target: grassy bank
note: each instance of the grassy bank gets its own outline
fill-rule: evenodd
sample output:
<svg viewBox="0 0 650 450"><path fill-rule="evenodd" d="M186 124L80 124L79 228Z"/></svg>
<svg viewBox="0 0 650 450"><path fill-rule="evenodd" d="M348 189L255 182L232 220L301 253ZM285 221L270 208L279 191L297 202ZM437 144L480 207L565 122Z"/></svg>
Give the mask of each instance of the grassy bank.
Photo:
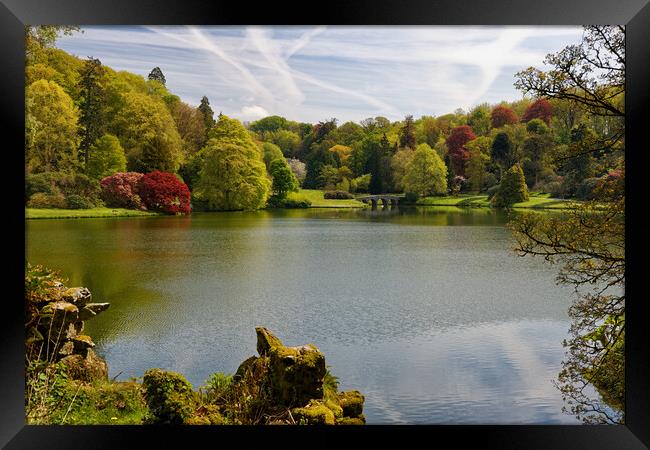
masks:
<svg viewBox="0 0 650 450"><path fill-rule="evenodd" d="M417 202L417 206L445 206L468 207L491 207L487 195L480 195L462 194L454 197L427 197L422 199ZM550 209L569 209L574 207L577 203L576 201L551 198L549 194L531 194L529 201L514 204L513 208Z"/></svg>
<svg viewBox="0 0 650 450"><path fill-rule="evenodd" d="M26 208L26 219L52 219L75 218L96 218L119 217L157 216L162 214L155 212L134 210L118 208L103 208L81 209L42 209Z"/></svg>
<svg viewBox="0 0 650 450"><path fill-rule="evenodd" d="M306 198L311 201L311 208L362 208L367 206L363 203L354 199L343 200L331 199L324 199L324 191L320 190L310 190L302 189L295 193L289 193L288 198Z"/></svg>

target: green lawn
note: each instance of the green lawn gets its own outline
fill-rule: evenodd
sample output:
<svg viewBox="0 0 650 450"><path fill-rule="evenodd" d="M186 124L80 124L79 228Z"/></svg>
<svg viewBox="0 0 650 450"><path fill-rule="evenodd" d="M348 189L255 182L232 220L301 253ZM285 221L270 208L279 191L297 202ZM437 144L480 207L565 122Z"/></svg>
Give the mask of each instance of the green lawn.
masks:
<svg viewBox="0 0 650 450"><path fill-rule="evenodd" d="M367 206L363 203L354 199L343 200L327 199L324 198L324 192L321 190L311 190L301 189L296 193L289 193L288 197L290 198L303 197L308 199L312 202L311 207L318 208L362 208Z"/></svg>
<svg viewBox="0 0 650 450"><path fill-rule="evenodd" d="M455 197L427 197L418 201L416 205L429 206L447 206L470 207L490 207L490 203L486 195L480 195L462 194ZM550 198L550 194L531 194L529 201L514 204L513 208L551 209L569 209L574 207L578 203L574 201Z"/></svg>
<svg viewBox="0 0 650 450"><path fill-rule="evenodd" d="M156 212L144 211L116 208L107 208L80 209L42 209L26 208L26 219L46 219L69 218L99 218L114 217L156 216L161 215Z"/></svg>

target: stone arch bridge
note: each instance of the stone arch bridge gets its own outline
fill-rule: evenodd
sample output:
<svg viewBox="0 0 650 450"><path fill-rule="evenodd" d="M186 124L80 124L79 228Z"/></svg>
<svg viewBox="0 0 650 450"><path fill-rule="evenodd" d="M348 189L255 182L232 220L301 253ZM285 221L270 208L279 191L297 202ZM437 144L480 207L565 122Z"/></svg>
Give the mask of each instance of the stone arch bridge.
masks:
<svg viewBox="0 0 650 450"><path fill-rule="evenodd" d="M389 206L393 207L397 207L399 202L400 196L396 195L386 194L379 194L375 195L369 195L355 198L358 200L366 204L370 203L372 206L372 208L376 208L379 202L381 202L383 207L385 208Z"/></svg>

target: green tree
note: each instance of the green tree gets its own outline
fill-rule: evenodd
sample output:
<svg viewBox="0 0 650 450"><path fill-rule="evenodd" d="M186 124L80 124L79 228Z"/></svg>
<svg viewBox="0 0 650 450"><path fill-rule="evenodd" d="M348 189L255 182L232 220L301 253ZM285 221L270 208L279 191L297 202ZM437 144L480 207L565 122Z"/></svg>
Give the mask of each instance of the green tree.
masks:
<svg viewBox="0 0 650 450"><path fill-rule="evenodd" d="M168 172L176 172L183 160L182 143L171 114L163 102L147 95L135 92L127 92L123 97L123 106L114 117L110 131L119 138L126 152L128 170L145 173L157 170Z"/></svg>
<svg viewBox="0 0 650 450"><path fill-rule="evenodd" d="M284 156L280 148L276 145L271 143L266 142L262 144L263 155L263 159L268 171L270 168L273 161L278 160L285 161Z"/></svg>
<svg viewBox="0 0 650 450"><path fill-rule="evenodd" d="M469 159L466 163L465 172L468 178L470 186L473 191L480 192L482 189L486 180L487 173L486 168L490 159L488 155L482 151L479 146L468 146L469 150ZM472 142L476 142L479 138Z"/></svg>
<svg viewBox="0 0 650 450"><path fill-rule="evenodd" d="M415 149L416 145L415 128L414 120L412 115L408 115L405 119L402 126L399 131L399 144L401 148L407 147Z"/></svg>
<svg viewBox="0 0 650 450"><path fill-rule="evenodd" d="M298 181L286 161L285 161L283 156L282 159L276 159L271 162L269 172L273 180L272 184L273 194L279 198L285 198L288 192L298 192Z"/></svg>
<svg viewBox="0 0 650 450"><path fill-rule="evenodd" d="M98 139L91 148L90 156L86 165L86 172L89 177L98 180L118 172L126 172L126 159L124 151L117 137L107 134Z"/></svg>
<svg viewBox="0 0 650 450"><path fill-rule="evenodd" d="M553 141L550 130L542 120L538 119L534 119L527 123L530 136L524 141L523 150L523 169L528 183L531 187L536 185L541 181L540 177L546 172L552 171L552 157Z"/></svg>
<svg viewBox="0 0 650 450"><path fill-rule="evenodd" d="M490 131L491 125L491 112L489 104L484 103L479 105L478 105L471 110L468 115L467 124L471 127L475 134L480 136L485 135Z"/></svg>
<svg viewBox="0 0 650 450"><path fill-rule="evenodd" d="M341 176L338 170L335 166L327 164L323 164L321 168L318 179L320 186L327 190L331 190L335 189L336 185L341 181Z"/></svg>
<svg viewBox="0 0 650 450"><path fill-rule="evenodd" d="M25 40L27 61L28 63L32 62L39 57L43 50L52 47L55 43L57 38L61 35L72 35L73 32L83 32L79 26L47 25L41 25L37 26L25 26Z"/></svg>
<svg viewBox="0 0 650 450"><path fill-rule="evenodd" d="M28 170L34 173L48 171L72 171L76 169L78 164L77 156L78 142L78 126L79 112L71 99L57 83L45 80L39 80L28 86L26 94L26 109L28 120L26 131L27 154L26 159Z"/></svg>
<svg viewBox="0 0 650 450"><path fill-rule="evenodd" d="M202 148L205 141L205 125L201 111L183 102L176 102L169 109L182 142L182 149L183 153L186 158L192 155Z"/></svg>
<svg viewBox="0 0 650 450"><path fill-rule="evenodd" d="M498 132L493 141L491 149L491 156L492 158L500 168L500 179L502 176L502 172L505 167L508 167L514 163L514 151L512 142L508 134L504 132Z"/></svg>
<svg viewBox="0 0 650 450"><path fill-rule="evenodd" d="M79 122L80 126L80 134L81 138L79 148L79 155L83 160L86 167L88 164L91 148L104 132L105 127L104 114L104 105L105 97L103 77L106 75L99 59L89 58L84 63L84 67L80 74L79 91L81 97L79 102L80 116Z"/></svg>
<svg viewBox="0 0 650 450"><path fill-rule="evenodd" d="M202 166L198 175L198 180L195 184L194 197L209 210L254 210L264 206L271 188L271 183L268 178L264 164L258 152L249 147L228 143L221 142L217 139L211 139L203 151Z"/></svg>
<svg viewBox="0 0 650 450"><path fill-rule="evenodd" d="M301 140L299 135L291 130L280 129L276 131L262 133L262 140L268 141L278 146L286 157L290 157L294 156L299 148Z"/></svg>
<svg viewBox="0 0 650 450"><path fill-rule="evenodd" d="M166 80L164 75L162 71L159 67L154 67L151 71L148 76L148 79L151 80L157 81L164 85L166 84Z"/></svg>
<svg viewBox="0 0 650 450"><path fill-rule="evenodd" d="M529 199L528 191L524 174L520 165L514 164L503 176L497 192L492 199L493 205L499 207L511 207L513 204L526 201Z"/></svg>
<svg viewBox="0 0 650 450"><path fill-rule="evenodd" d="M391 164L393 175L394 185L397 190L402 191L404 190L404 185L403 180L415 153L415 150L408 148L403 148L394 154L391 159Z"/></svg>
<svg viewBox="0 0 650 450"><path fill-rule="evenodd" d="M436 152L430 148L427 144L419 144L416 149L412 160L408 166L402 182L406 192L414 193L423 197L433 194L442 194L447 192L447 168Z"/></svg>
<svg viewBox="0 0 650 450"><path fill-rule="evenodd" d="M209 132L215 125L214 113L210 105L208 98L204 95L201 99L198 109L203 115L205 134L205 139L207 140Z"/></svg>
<svg viewBox="0 0 650 450"><path fill-rule="evenodd" d="M275 115L263 118L253 122L249 126L249 128L256 133L273 132L283 129L288 129L288 122L286 118L279 116Z"/></svg>

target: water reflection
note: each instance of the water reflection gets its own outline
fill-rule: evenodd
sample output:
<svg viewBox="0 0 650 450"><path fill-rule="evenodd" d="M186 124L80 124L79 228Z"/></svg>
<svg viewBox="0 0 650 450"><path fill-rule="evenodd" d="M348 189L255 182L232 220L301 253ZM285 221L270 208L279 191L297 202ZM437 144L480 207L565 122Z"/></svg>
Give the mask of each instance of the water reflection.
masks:
<svg viewBox="0 0 650 450"><path fill-rule="evenodd" d="M88 331L98 343L98 351L108 359L111 376L140 376L150 366L183 372L197 386L214 371L233 372L255 349L254 327L261 324L273 329L287 344L317 343L346 389L359 389L366 395L368 423L476 423L565 422L573 419L561 414L561 397L550 382L559 369L568 323L566 312L572 292L554 285L555 269L538 260L518 258L512 251L513 240L504 226L508 215L499 211L435 207L364 210L318 209L196 214L192 216L133 219L44 220L27 221L27 260L60 269L76 285L89 286L97 301L111 301L111 309L88 323Z"/></svg>

